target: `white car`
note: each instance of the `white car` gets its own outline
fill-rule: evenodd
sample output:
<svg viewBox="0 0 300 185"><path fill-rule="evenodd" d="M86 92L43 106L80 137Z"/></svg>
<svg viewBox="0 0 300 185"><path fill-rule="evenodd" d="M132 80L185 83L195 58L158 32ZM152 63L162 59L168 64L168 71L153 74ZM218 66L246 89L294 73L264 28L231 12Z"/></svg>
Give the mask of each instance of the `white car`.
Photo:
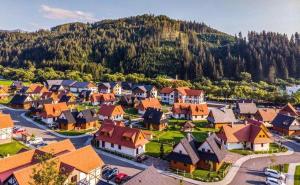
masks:
<svg viewBox="0 0 300 185"><path fill-rule="evenodd" d="M285 175L284 174L272 169L267 168L264 170L264 174L269 177L272 177L278 179L285 179Z"/></svg>
<svg viewBox="0 0 300 185"><path fill-rule="evenodd" d="M34 139L29 141L29 144L34 145L40 145L44 143L43 138L39 137L35 137Z"/></svg>
<svg viewBox="0 0 300 185"><path fill-rule="evenodd" d="M265 183L268 185L286 185L284 182L278 179L270 177L267 177Z"/></svg>

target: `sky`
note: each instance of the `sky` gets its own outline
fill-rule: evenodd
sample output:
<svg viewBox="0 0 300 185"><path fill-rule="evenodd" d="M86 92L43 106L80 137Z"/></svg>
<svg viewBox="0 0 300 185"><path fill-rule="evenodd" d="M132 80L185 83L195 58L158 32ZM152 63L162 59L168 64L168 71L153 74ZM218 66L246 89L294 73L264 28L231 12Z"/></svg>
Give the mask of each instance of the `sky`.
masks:
<svg viewBox="0 0 300 185"><path fill-rule="evenodd" d="M242 32L244 36L249 31L255 31L260 32L264 30L283 33L290 35L296 32L300 32L300 0L0 0L0 30L11 30L20 29L26 31L34 31L40 29L48 29L57 25L72 22L93 22L105 19L113 19L144 14L166 15L172 18L191 21L203 22L210 26L219 30L233 35Z"/></svg>

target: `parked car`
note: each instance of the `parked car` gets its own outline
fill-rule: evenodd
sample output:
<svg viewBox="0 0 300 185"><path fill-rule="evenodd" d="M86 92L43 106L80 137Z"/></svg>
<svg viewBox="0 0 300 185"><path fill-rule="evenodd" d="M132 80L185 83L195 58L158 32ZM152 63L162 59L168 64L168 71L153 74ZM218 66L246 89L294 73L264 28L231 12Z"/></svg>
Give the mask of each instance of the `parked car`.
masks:
<svg viewBox="0 0 300 185"><path fill-rule="evenodd" d="M268 185L284 185L286 184L282 181L278 179L270 177L267 177L265 183Z"/></svg>
<svg viewBox="0 0 300 185"><path fill-rule="evenodd" d="M285 179L285 175L284 174L277 171L269 168L265 168L264 172L266 176L271 177L278 179Z"/></svg>
<svg viewBox="0 0 300 185"><path fill-rule="evenodd" d="M102 176L109 171L113 169L108 165L104 165L102 168Z"/></svg>
<svg viewBox="0 0 300 185"><path fill-rule="evenodd" d="M145 155L141 155L137 157L136 160L137 162L141 163L147 159L149 158Z"/></svg>
<svg viewBox="0 0 300 185"><path fill-rule="evenodd" d="M108 171L104 174L103 175L102 177L106 180L110 180L116 176L119 172L118 168L112 168L112 169Z"/></svg>
<svg viewBox="0 0 300 185"><path fill-rule="evenodd" d="M40 145L44 144L44 142L42 137L34 137L33 139L29 141L29 144L34 145Z"/></svg>
<svg viewBox="0 0 300 185"><path fill-rule="evenodd" d="M13 128L13 134L21 134L26 132L26 129L24 127L16 126L14 127Z"/></svg>
<svg viewBox="0 0 300 185"><path fill-rule="evenodd" d="M127 174L123 173L119 173L116 175L115 182L119 184L128 180L129 178L129 176Z"/></svg>

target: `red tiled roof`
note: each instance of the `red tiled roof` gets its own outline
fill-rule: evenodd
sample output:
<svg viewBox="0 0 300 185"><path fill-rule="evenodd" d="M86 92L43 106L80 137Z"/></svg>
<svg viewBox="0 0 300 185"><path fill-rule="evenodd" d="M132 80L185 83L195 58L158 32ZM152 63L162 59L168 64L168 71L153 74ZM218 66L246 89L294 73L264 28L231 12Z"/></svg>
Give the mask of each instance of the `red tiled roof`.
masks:
<svg viewBox="0 0 300 185"><path fill-rule="evenodd" d="M174 88L166 87L164 88L162 88L160 92L160 93L169 94L174 91Z"/></svg>
<svg viewBox="0 0 300 185"><path fill-rule="evenodd" d="M110 105L105 104L101 105L101 106L98 112L99 115L107 116L111 116L120 115L125 113L122 107L123 106L117 105Z"/></svg>
<svg viewBox="0 0 300 185"><path fill-rule="evenodd" d="M141 110L146 110L148 108L153 108L160 109L162 108L160 102L159 103L158 99L154 98L146 98L148 99L141 100L141 101L138 106L137 108Z"/></svg>
<svg viewBox="0 0 300 185"><path fill-rule="evenodd" d="M68 107L66 103L64 102L60 102L62 103L52 104L44 104L44 109L42 115L45 118L58 117L61 113L62 111L67 110L68 110Z"/></svg>
<svg viewBox="0 0 300 185"><path fill-rule="evenodd" d="M175 103L172 109L173 113L178 114L190 114L194 116L199 115L208 115L209 113L208 107L207 104L198 104L180 103Z"/></svg>

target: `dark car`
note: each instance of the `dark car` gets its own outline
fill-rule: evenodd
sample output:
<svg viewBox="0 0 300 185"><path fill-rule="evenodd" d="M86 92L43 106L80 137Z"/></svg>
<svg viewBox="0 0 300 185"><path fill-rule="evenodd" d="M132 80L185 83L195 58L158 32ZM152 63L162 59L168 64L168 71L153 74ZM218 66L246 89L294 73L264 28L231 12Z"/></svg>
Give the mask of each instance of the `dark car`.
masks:
<svg viewBox="0 0 300 185"><path fill-rule="evenodd" d="M119 172L118 168L114 168L110 170L109 170L104 174L101 176L106 180L110 180L114 178Z"/></svg>
<svg viewBox="0 0 300 185"><path fill-rule="evenodd" d="M126 174L124 173L118 173L115 178L115 182L119 184L128 180L129 178L130 177Z"/></svg>
<svg viewBox="0 0 300 185"><path fill-rule="evenodd" d="M149 158L145 155L141 155L137 157L136 160L137 162L141 163Z"/></svg>

